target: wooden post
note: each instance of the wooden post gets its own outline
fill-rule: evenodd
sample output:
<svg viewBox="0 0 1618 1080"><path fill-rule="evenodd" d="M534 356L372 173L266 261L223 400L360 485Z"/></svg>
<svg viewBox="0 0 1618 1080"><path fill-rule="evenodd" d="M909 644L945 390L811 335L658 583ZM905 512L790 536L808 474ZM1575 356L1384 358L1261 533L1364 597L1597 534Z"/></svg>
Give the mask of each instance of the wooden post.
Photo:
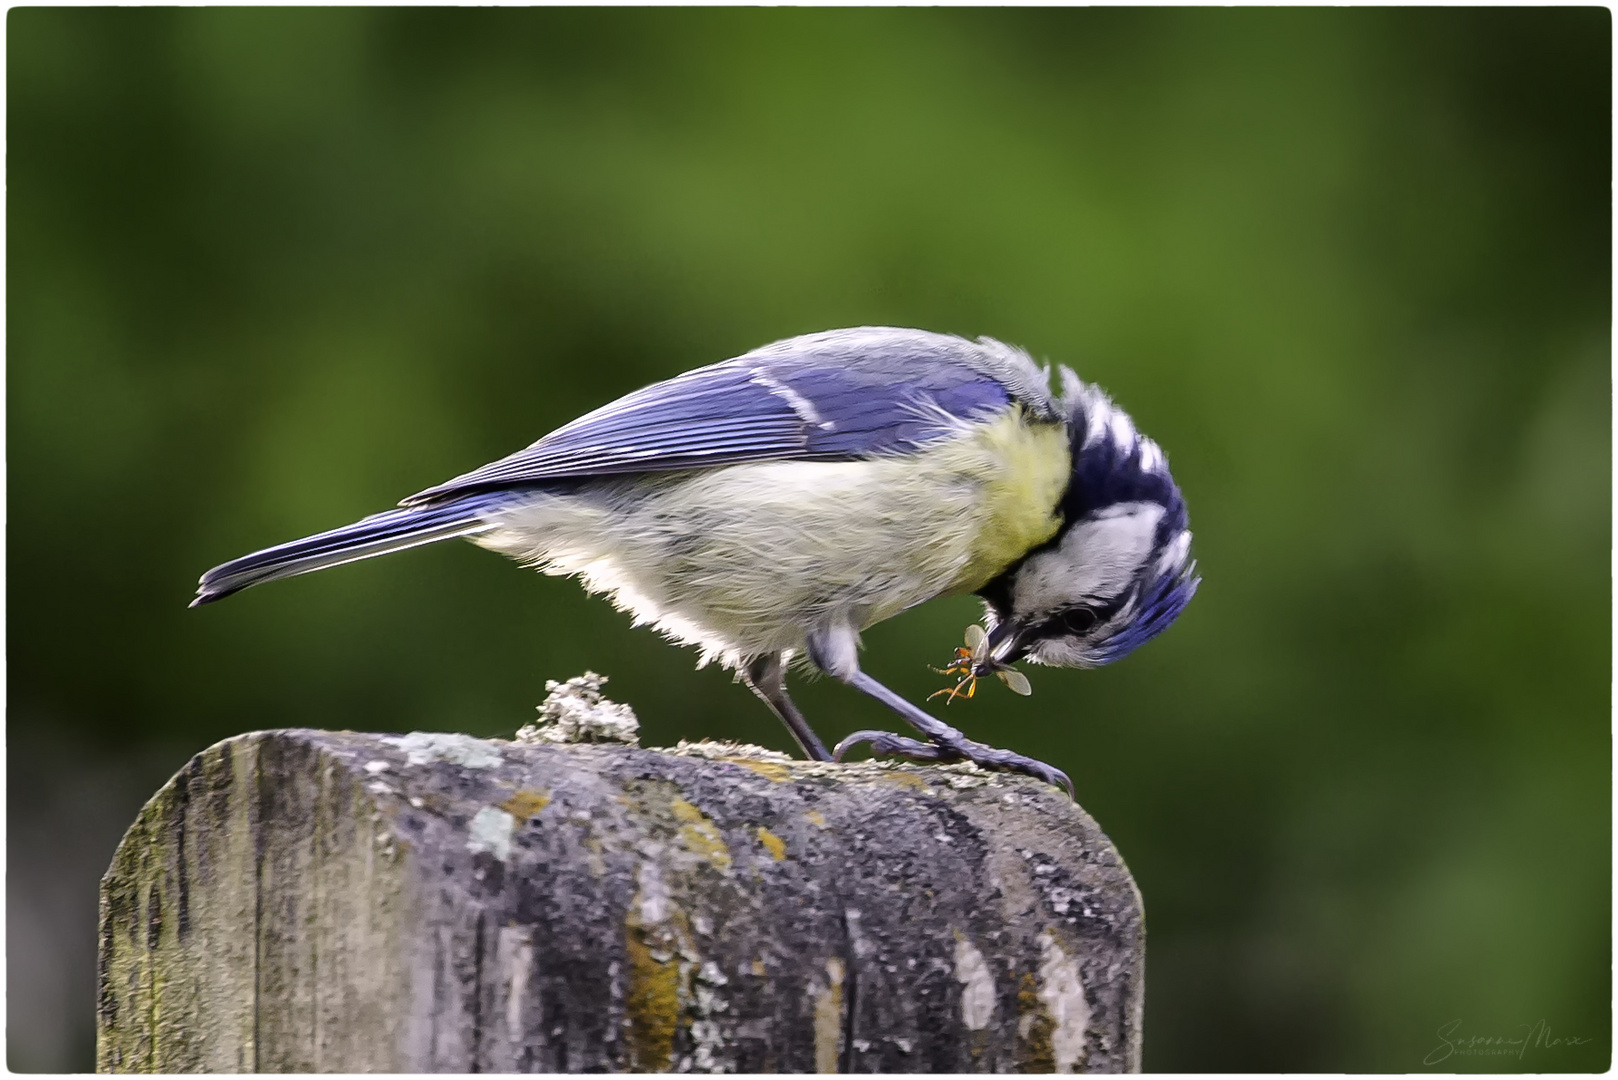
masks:
<svg viewBox="0 0 1618 1080"><path fill-rule="evenodd" d="M1144 936L1140 898L1126 868L1094 822L1059 791L1030 779L949 767L807 763L737 744L702 743L659 751L612 744L511 743L444 734L385 735L291 729L242 735L201 752L152 799L124 839L102 884L98 1067L103 1071L1137 1071L1140 1067Z"/></svg>

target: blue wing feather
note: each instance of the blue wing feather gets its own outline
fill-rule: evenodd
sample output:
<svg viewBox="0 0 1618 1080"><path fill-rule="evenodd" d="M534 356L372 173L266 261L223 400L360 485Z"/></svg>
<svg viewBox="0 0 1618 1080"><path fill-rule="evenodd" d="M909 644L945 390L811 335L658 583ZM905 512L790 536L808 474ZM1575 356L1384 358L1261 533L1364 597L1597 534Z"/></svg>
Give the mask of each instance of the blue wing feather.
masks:
<svg viewBox="0 0 1618 1080"><path fill-rule="evenodd" d="M405 499L404 506L435 502L473 492L523 487L576 478L687 469L764 460L843 460L911 451L956 431L960 422L1001 411L1016 401L1053 420L1055 415L1042 372L1023 354L993 341L972 342L954 336L890 328L861 328L808 335L769 345L734 359L692 371L625 396L550 433L526 449Z"/></svg>
<svg viewBox="0 0 1618 1080"><path fill-rule="evenodd" d="M1020 403L1038 417L1055 422L1059 417L1042 373L1024 354L986 339L979 342L913 330L862 327L790 339L637 391L558 429L522 451L404 500L404 509L388 511L345 527L244 556L204 574L193 606L217 600L253 585L488 528L485 511L508 497L501 492L619 474L677 470L773 459L843 460L910 451L959 431L960 424Z"/></svg>

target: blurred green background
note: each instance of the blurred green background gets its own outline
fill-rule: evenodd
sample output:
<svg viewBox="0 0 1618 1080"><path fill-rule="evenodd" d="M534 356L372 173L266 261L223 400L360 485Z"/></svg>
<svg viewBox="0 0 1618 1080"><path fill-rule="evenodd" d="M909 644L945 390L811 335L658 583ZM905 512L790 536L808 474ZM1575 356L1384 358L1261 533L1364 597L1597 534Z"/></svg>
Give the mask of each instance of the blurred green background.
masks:
<svg viewBox="0 0 1618 1080"><path fill-rule="evenodd" d="M1178 626L1124 663L1093 673L1034 669L1031 700L992 690L948 715L978 736L1058 763L1129 862L1146 899L1150 941L1145 1062L1149 1070L1422 1070L1451 1020L1463 1036L1514 1036L1539 1020L1582 1044L1443 1060L1440 1070L1605 1070L1611 1040L1609 13L1593 8L1522 10L11 10L8 20L8 1061L16 1069L88 1068L92 1061L95 882L140 803L195 750L240 731L290 725L507 734L531 717L546 680L596 668L641 716L648 745L711 735L788 748L785 732L746 691L567 583L453 543L285 582L200 611L185 609L200 571L251 549L344 523L520 446L579 413L654 380L797 333L856 324L904 325L1008 339L1103 384L1168 451L1188 500L1205 584ZM867 634L868 670L918 698L978 607L960 598L914 611ZM850 690L820 681L798 696L827 739L894 720Z"/></svg>

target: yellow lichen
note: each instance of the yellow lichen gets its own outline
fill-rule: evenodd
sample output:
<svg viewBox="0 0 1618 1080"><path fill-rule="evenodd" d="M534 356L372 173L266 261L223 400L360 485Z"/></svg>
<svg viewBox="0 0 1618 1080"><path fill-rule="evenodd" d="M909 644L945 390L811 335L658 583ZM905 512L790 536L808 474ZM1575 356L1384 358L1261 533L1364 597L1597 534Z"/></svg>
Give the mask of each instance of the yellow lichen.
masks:
<svg viewBox="0 0 1618 1080"><path fill-rule="evenodd" d="M675 816L682 821L690 823L711 823L710 819L697 807L684 799L676 797L671 801L671 808Z"/></svg>
<svg viewBox="0 0 1618 1080"><path fill-rule="evenodd" d="M733 864L728 848L714 823L696 807L683 799L675 798L671 804L675 817L685 823L680 826L679 835L682 842L688 849L723 872L728 872Z"/></svg>
<svg viewBox="0 0 1618 1080"><path fill-rule="evenodd" d="M884 779L917 790L925 790L929 788L927 781L921 776L914 772L906 770L895 769L893 770L885 770L882 775Z"/></svg>
<svg viewBox="0 0 1618 1080"><path fill-rule="evenodd" d="M532 789L521 789L499 805L518 822L524 822L545 808L551 800L551 796L544 792Z"/></svg>
<svg viewBox="0 0 1618 1080"><path fill-rule="evenodd" d="M1038 991L1038 985L1033 974L1024 972L1020 983L1018 997L1020 1050L1017 1063L1017 1071L1025 1073L1052 1073L1057 1070L1052 1038L1054 1023Z"/></svg>
<svg viewBox="0 0 1618 1080"><path fill-rule="evenodd" d="M816 996L814 1016L815 1068L818 1073L838 1073L840 1044L842 1031L843 984L845 972L844 962L834 956L826 961L827 985Z"/></svg>
<svg viewBox="0 0 1618 1080"><path fill-rule="evenodd" d="M757 833L760 841L770 852L776 861L783 861L786 856L786 845L782 839L763 826L757 826Z"/></svg>
<svg viewBox="0 0 1618 1080"><path fill-rule="evenodd" d="M584 839L588 866L593 876L599 878L606 877L607 869L603 855L605 848L601 840L591 832Z"/></svg>
<svg viewBox="0 0 1618 1080"><path fill-rule="evenodd" d="M814 810L810 810L805 813L805 817L812 823L821 828L827 828L828 824L825 818L819 811Z"/></svg>
<svg viewBox="0 0 1618 1080"><path fill-rule="evenodd" d="M783 782L791 780L792 776L790 768L785 764L742 757L728 757L723 760L740 765L775 782Z"/></svg>
<svg viewBox="0 0 1618 1080"><path fill-rule="evenodd" d="M679 1012L679 973L677 963L656 960L640 928L632 924L627 927L626 950L629 962L629 978L625 1002L629 1028L628 1039L631 1070L638 1072L662 1072L670 1067Z"/></svg>

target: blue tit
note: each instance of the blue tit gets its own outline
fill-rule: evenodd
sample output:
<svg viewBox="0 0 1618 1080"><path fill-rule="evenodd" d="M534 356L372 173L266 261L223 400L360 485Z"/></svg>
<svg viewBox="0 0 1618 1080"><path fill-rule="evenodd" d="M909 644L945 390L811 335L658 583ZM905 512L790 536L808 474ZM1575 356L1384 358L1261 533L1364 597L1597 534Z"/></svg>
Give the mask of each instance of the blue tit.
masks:
<svg viewBox="0 0 1618 1080"><path fill-rule="evenodd" d="M206 572L192 606L216 601L250 586L458 536L554 575L571 575L644 623L731 669L771 708L811 758L838 761L851 746L868 742L875 753L1023 772L1072 789L1064 773L1035 759L976 743L863 672L857 651L862 630L932 598L974 592L986 603L987 640L971 665L980 676L1019 661L1090 668L1115 661L1167 628L1197 589L1186 507L1163 454L1105 394L1062 367L1053 393L1050 372L1010 345L911 329L866 327L796 336L646 387L582 416L516 453L409 497L398 506L344 527L249 554ZM788 696L784 675L800 659L878 700L916 727L926 741L876 731L858 731L829 752Z"/></svg>

